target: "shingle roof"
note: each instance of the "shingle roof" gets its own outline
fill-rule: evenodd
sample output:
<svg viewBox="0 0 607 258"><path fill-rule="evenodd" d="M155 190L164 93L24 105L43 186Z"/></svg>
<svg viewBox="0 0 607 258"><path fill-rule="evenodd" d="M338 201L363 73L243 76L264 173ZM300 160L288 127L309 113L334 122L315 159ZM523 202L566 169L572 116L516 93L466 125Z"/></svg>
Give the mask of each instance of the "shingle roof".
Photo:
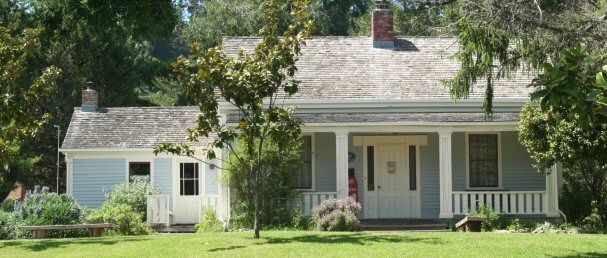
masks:
<svg viewBox="0 0 607 258"><path fill-rule="evenodd" d="M196 120L200 112L198 107L120 107L118 108L106 108L100 109L96 112L84 112L79 108L75 108L68 130L62 145L63 149L85 149L108 148L126 149L131 148L154 148L165 142L181 142L188 143L187 129L196 127ZM207 147L208 141L202 141L197 143L189 143L194 146Z"/></svg>
<svg viewBox="0 0 607 258"><path fill-rule="evenodd" d="M394 49L380 49L372 47L372 39L368 37L314 37L308 40L302 50L302 55L297 63L298 71L295 78L301 81L298 93L289 98L296 99L450 99L448 89L440 80L452 78L460 68L459 63L451 58L458 50L457 38L448 37L415 37L397 38ZM531 76L519 73L510 80L503 79L495 82L494 97L498 99L526 99L532 89L526 87L531 81ZM223 39L224 49L231 55L242 49L251 50L260 42L260 38L248 37L227 37ZM470 98L483 98L485 90L485 80L480 80L470 94Z"/></svg>
<svg viewBox="0 0 607 258"><path fill-rule="evenodd" d="M299 119L305 124L316 123L367 123L424 123L422 122L434 123L481 122L486 122L484 113L478 112L471 113L297 113L293 116ZM513 112L505 112L501 113L493 113L492 122L515 122L519 121L519 113ZM240 118L239 114L228 114L227 123L237 123Z"/></svg>

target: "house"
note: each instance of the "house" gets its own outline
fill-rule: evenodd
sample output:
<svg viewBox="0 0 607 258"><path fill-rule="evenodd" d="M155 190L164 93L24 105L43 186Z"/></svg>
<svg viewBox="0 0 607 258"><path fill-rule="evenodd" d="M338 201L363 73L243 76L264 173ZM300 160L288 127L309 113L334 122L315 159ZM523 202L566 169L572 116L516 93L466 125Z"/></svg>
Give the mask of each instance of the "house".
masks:
<svg viewBox="0 0 607 258"><path fill-rule="evenodd" d="M298 107L296 114L304 123L304 166L298 174L298 188L302 190L301 207L307 215L313 206L328 198L343 198L349 195L349 172L357 179L359 200L363 208L361 219L416 218L450 219L460 217L485 205L500 213L525 217L558 217L559 170L547 175L537 173L526 150L518 141L517 128L521 108L529 99L531 76L520 73L510 79L495 82L493 120L485 120L482 105L484 90L483 82L475 85L468 99L454 102L441 79L453 78L460 66L451 58L457 51L457 39L448 37L394 37L392 11L380 4L373 12L373 37L314 37L309 39L297 64L299 69L296 78L301 81L299 93L284 99L286 104ZM61 150L65 155L67 163L67 191L84 205L97 208L104 200L103 189L115 184L139 178L147 178L161 191L160 196L172 214L171 223L196 223L201 206L214 205L223 221L229 218L229 189L219 182L221 160L204 160L152 154L152 149L164 142L187 142L187 129L194 127L199 111L196 107L155 107L97 108L97 93L92 89L83 92L83 108L76 108ZM226 37L223 43L227 52L253 48L261 39L250 37ZM227 103L220 103L220 112L228 127L239 122L239 112ZM193 147L206 148L207 142L195 142Z"/></svg>

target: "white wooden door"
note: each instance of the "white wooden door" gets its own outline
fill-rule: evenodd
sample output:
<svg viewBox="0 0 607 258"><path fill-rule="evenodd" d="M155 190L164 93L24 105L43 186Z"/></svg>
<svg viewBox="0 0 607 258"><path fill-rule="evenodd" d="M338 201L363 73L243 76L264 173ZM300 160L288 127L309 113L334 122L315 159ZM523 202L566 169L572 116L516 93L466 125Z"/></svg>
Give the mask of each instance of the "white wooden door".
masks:
<svg viewBox="0 0 607 258"><path fill-rule="evenodd" d="M173 224L195 224L199 222L199 217L201 205L201 197L202 167L199 162L191 162L181 161L183 162L178 162L176 168L174 168L174 199Z"/></svg>
<svg viewBox="0 0 607 258"><path fill-rule="evenodd" d="M406 173L407 163L407 151L404 145L399 144L397 145L379 145L377 149L377 167L378 183L377 187L379 208L378 211L379 218L403 218L408 217L405 210L410 206L409 201L407 188L409 185L409 180Z"/></svg>

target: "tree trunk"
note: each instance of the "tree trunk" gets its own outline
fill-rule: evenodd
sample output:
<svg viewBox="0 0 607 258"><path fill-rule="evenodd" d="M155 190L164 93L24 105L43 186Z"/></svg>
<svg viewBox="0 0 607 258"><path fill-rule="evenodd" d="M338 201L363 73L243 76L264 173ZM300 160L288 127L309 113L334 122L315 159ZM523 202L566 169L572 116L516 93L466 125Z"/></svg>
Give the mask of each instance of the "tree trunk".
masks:
<svg viewBox="0 0 607 258"><path fill-rule="evenodd" d="M1 192L0 193L0 202L4 201L8 196L10 193L10 191L3 191Z"/></svg>
<svg viewBox="0 0 607 258"><path fill-rule="evenodd" d="M260 232L259 223L259 212L260 196L258 191L256 191L255 198L255 204L254 223L254 239L259 239L260 237L260 235L259 230Z"/></svg>

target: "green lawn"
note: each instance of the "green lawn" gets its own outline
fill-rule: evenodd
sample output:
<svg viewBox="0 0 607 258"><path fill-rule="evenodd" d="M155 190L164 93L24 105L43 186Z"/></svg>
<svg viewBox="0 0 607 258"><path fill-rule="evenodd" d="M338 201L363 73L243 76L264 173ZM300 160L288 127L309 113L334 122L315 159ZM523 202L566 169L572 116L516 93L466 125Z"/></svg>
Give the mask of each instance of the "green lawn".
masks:
<svg viewBox="0 0 607 258"><path fill-rule="evenodd" d="M272 231L262 233L262 240L251 240L251 233L221 233L157 235L134 237L115 237L72 239L30 240L0 241L0 257L23 257L27 256L46 257L96 257L113 256L130 257L169 256L190 257L194 256L207 257L295 257L305 256L310 257L391 257L395 256L432 257L539 257L607 257L607 235L524 234L470 233L420 233L416 232L394 233L337 233Z"/></svg>

